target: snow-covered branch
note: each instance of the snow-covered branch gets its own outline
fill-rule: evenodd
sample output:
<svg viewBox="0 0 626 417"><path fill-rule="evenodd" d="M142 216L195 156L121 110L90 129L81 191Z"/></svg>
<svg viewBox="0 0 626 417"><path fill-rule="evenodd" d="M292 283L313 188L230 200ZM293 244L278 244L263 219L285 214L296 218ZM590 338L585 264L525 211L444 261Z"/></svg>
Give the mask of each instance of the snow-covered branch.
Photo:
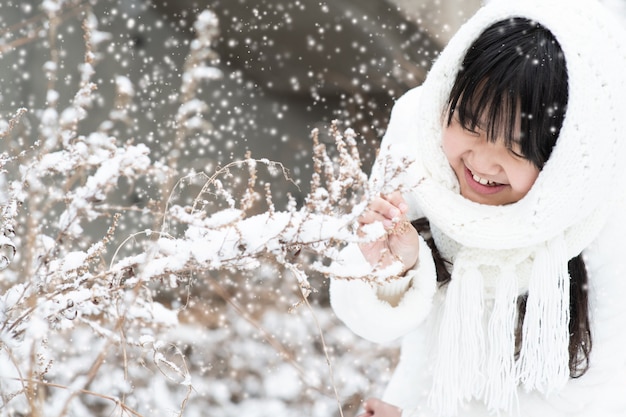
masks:
<svg viewBox="0 0 626 417"><path fill-rule="evenodd" d="M80 76L75 94L65 102L57 90L62 57L53 41L43 71L48 81L41 109L19 109L6 121L0 121L0 138L9 150L0 156L0 415L64 416L77 415L139 415L145 401L168 407L183 416L195 383L190 365L185 351L170 339L192 297L162 296L165 291L198 283L218 290L216 296L234 305L228 292L211 274L224 276L262 270L270 265L295 282L305 298L315 289L309 278L315 273L324 273L346 243L379 237L382 228L364 236L357 234L357 220L371 198L379 193L362 169L355 132L350 129L341 132L335 122L329 131L335 145L329 149L318 139L319 131L312 132L313 172L307 194L299 201L291 195L283 206L275 201L274 190L293 183L284 164L248 154L209 173L176 168L185 139L211 127L203 117L210 107L195 94L200 86L221 75L211 62L217 57L211 48L217 34L217 18L209 11L200 13L181 80L178 111L172 115L173 144L165 163L153 160L150 148L138 138L124 136L118 126L133 124L129 112L136 90L127 76L115 76L116 93L107 117L94 128L89 119L94 106L103 100L98 94L97 65L104 57L99 48L113 37L99 30L96 16L86 11L83 23L85 47L84 61L77 66ZM52 22L48 39L55 39L60 17L69 3L46 0L42 6ZM157 186L144 205L129 198L139 183ZM178 386L177 395L153 396L153 391L160 383ZM134 231L134 213L149 219L155 227ZM26 144L19 131L26 122L34 127L36 139ZM308 371L299 366L298 373L312 379ZM310 384L322 392L324 384L318 381ZM246 315L247 322L257 323Z"/></svg>

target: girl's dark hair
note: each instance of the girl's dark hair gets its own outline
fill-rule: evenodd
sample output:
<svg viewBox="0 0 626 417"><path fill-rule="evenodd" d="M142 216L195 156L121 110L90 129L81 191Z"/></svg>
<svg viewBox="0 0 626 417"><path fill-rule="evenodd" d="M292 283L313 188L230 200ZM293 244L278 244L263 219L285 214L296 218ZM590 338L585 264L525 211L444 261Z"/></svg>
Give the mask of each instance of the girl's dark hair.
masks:
<svg viewBox="0 0 626 417"><path fill-rule="evenodd" d="M463 128L474 131L477 127L485 131L488 139L493 142L503 137L507 147L512 148L515 142L519 141L519 148L522 156L541 169L547 160L556 141L562 125L568 100L568 82L566 64L561 47L551 32L539 24L526 18L512 18L495 23L486 29L474 42L467 51L453 87L447 104L447 122L449 126L455 114Z"/></svg>

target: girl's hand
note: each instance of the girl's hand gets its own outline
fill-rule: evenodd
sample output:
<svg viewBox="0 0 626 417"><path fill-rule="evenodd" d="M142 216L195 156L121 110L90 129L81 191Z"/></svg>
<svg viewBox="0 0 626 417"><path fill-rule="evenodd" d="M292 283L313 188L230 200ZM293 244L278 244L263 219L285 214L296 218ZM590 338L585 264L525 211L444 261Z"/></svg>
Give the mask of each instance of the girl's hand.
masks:
<svg viewBox="0 0 626 417"><path fill-rule="evenodd" d="M365 412L357 417L400 417L403 411L399 408L383 401L375 398L371 398L364 401L364 406Z"/></svg>
<svg viewBox="0 0 626 417"><path fill-rule="evenodd" d="M364 256L372 266L386 267L397 259L403 262L403 273L412 268L418 262L419 245L418 234L415 228L407 221L406 214L408 207L400 192L395 192L389 195L376 198L359 219L360 227L380 220L388 233L376 241L360 244L360 249Z"/></svg>

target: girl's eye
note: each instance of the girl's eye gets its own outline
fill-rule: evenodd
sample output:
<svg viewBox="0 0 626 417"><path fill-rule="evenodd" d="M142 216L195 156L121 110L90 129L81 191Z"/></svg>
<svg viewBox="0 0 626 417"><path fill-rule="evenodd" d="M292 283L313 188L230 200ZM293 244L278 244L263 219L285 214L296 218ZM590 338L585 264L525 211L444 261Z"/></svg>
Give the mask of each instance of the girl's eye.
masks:
<svg viewBox="0 0 626 417"><path fill-rule="evenodd" d="M511 147L509 147L507 148L509 153L516 158L521 159L526 159L524 156L513 148Z"/></svg>
<svg viewBox="0 0 626 417"><path fill-rule="evenodd" d="M481 134L480 129L480 125L471 126L470 122L465 124L461 122L457 114L455 114L453 118L453 122L458 126L465 132L473 136L479 137Z"/></svg>
<svg viewBox="0 0 626 417"><path fill-rule="evenodd" d="M463 130L474 136L480 136L480 132L476 128L470 128L472 127L468 126L461 125Z"/></svg>

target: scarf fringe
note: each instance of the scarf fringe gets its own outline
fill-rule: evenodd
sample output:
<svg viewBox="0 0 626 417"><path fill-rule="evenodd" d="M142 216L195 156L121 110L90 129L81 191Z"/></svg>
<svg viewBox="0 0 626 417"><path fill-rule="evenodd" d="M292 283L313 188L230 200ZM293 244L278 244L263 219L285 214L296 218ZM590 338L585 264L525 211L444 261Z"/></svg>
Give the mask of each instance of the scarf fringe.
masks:
<svg viewBox="0 0 626 417"><path fill-rule="evenodd" d="M453 278L448 286L442 321L438 337L438 353L435 359L435 376L433 386L429 400L431 406L439 411L444 415L455 415L460 402L480 395L485 382L484 368L485 356L485 345L483 323L484 302L483 297L483 278L476 266L466 265L460 260L455 263L455 267L452 274ZM453 279L459 274L463 275L463 279Z"/></svg>
<svg viewBox="0 0 626 417"><path fill-rule="evenodd" d="M515 266L508 266L502 271L501 281L496 290L494 304L488 327L488 342L489 352L487 364L487 372L488 377L485 392L485 397L487 405L490 410L498 410L503 409L510 412L517 403L517 376L515 358L516 338L515 334L518 315L517 301L518 295L518 282Z"/></svg>
<svg viewBox="0 0 626 417"><path fill-rule="evenodd" d="M520 383L528 390L538 390L546 394L563 386L569 376L569 278L567 266L567 249L562 236L543 246L535 248L523 327L519 358L516 362L516 333L518 318L519 279L517 273L517 261L506 263L500 267L493 305L487 322L484 295L484 278L478 266L489 264L473 250L464 248L457 254L451 280L448 285L438 337L438 345L434 360L434 380L428 404L444 416L456 415L461 404L473 398L481 398L490 410L512 412L518 405L517 388Z"/></svg>
<svg viewBox="0 0 626 417"><path fill-rule="evenodd" d="M529 284L529 291L523 327L523 335L519 363L519 379L527 390L538 390L547 394L563 386L569 377L569 306L570 300L567 250L564 238L556 238L547 244L545 249L537 251Z"/></svg>

